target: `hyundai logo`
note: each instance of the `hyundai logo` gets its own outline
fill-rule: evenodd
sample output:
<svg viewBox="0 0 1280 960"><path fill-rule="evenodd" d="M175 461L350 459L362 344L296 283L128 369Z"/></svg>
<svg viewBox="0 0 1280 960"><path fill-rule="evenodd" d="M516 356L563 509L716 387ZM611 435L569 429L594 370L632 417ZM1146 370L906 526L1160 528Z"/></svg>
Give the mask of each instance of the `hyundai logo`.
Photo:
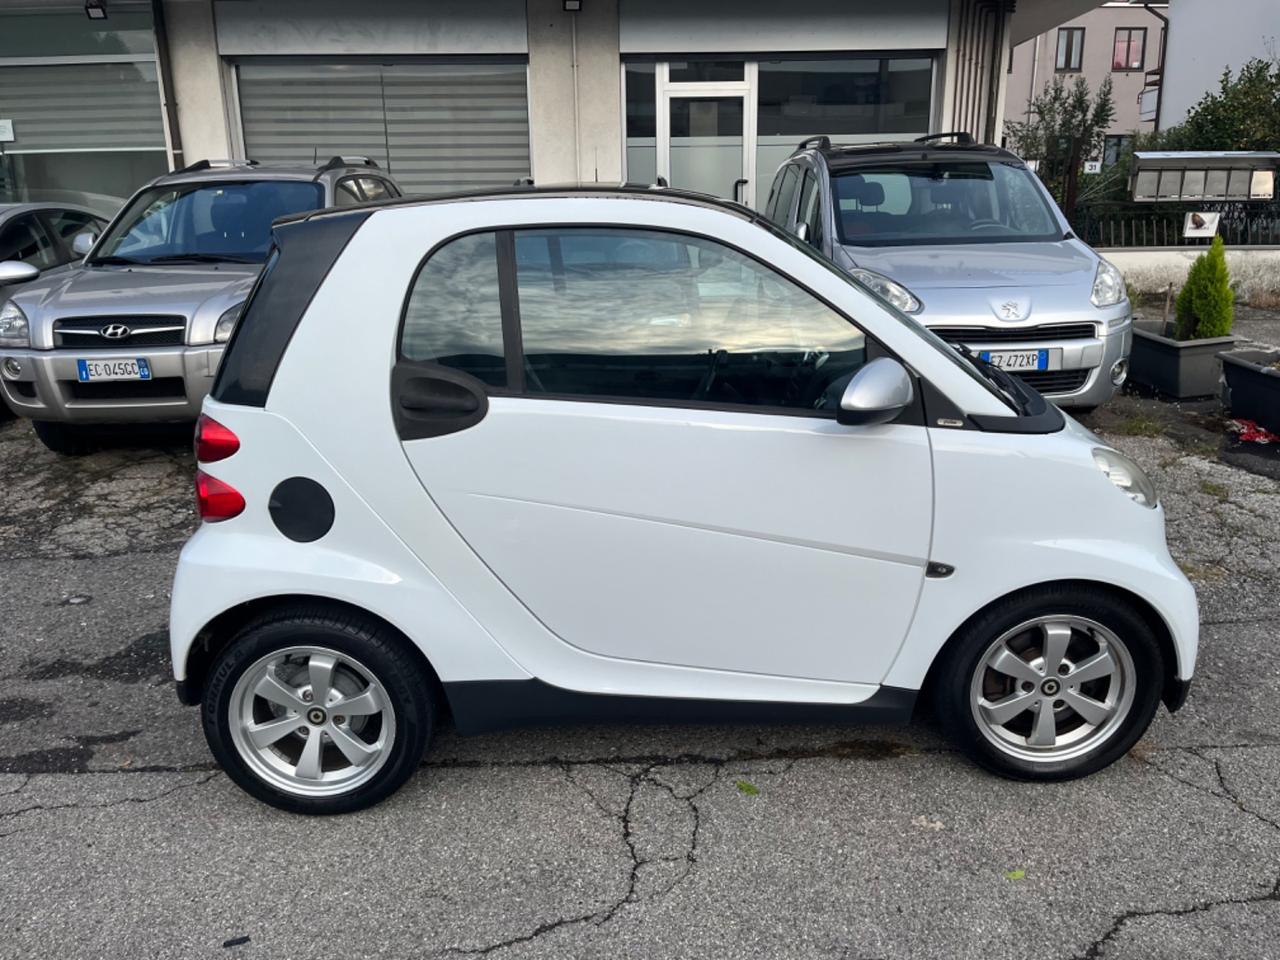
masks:
<svg viewBox="0 0 1280 960"><path fill-rule="evenodd" d="M129 337L131 333L131 329L126 325L119 323L112 323L103 327L100 332L102 337L109 339L123 339Z"/></svg>

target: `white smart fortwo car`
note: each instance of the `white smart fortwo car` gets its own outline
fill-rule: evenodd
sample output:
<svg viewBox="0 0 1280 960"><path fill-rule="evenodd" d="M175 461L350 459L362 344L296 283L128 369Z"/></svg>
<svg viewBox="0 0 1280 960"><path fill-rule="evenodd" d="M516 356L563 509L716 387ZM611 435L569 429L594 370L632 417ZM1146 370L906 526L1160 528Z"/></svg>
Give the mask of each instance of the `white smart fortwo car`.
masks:
<svg viewBox="0 0 1280 960"><path fill-rule="evenodd" d="M904 720L927 694L950 735L983 765L1012 777L1055 780L1094 772L1122 755L1142 736L1161 700L1172 710L1185 700L1198 646L1196 596L1166 551L1163 512L1143 471L1013 378L941 342L813 252L741 207L661 188L531 189L369 206L278 221L271 254L230 344L197 433L198 501L205 522L183 550L172 595L172 654L180 697L202 705L204 728L215 756L244 790L271 804L308 814L354 810L385 798L412 774L442 716L464 733L538 721L723 719Z"/></svg>

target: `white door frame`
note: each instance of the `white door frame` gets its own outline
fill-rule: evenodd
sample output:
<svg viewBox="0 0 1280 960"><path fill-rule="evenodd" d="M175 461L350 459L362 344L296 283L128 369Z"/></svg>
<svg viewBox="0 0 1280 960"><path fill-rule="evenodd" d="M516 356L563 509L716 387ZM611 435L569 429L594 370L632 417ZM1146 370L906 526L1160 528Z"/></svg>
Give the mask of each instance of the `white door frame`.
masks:
<svg viewBox="0 0 1280 960"><path fill-rule="evenodd" d="M742 176L747 182L743 190L743 199L747 206L752 206L755 185L758 85L758 64L752 60L744 62L744 79L740 81L692 82L672 82L669 78L669 63L664 61L656 63L655 74L656 142L656 174L670 184L670 108L672 99L723 97L740 97L743 101L743 147Z"/></svg>

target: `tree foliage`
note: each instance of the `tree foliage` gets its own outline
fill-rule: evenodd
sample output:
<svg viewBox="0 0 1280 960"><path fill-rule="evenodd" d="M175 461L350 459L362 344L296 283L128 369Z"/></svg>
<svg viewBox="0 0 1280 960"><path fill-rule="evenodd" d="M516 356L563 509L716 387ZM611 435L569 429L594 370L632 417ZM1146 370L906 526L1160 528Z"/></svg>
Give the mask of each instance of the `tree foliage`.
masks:
<svg viewBox="0 0 1280 960"><path fill-rule="evenodd" d="M1233 298L1223 242L1221 236L1215 237L1209 249L1194 260L1176 302L1176 322L1175 337L1180 340L1201 339L1226 336L1231 332L1233 321Z"/></svg>
<svg viewBox="0 0 1280 960"><path fill-rule="evenodd" d="M1138 149L1193 150L1276 150L1280 143L1280 60L1255 58L1246 62L1234 76L1229 68L1223 70L1218 90L1207 92L1190 111L1182 123L1147 137Z"/></svg>
<svg viewBox="0 0 1280 960"><path fill-rule="evenodd" d="M1114 117L1111 80L1105 77L1095 94L1091 93L1087 80L1079 75L1069 86L1062 76L1056 75L1041 93L1027 102L1027 120L1006 122L1005 129L1010 145L1021 157L1038 160L1038 173L1063 208L1069 210L1074 206L1078 179L1083 160L1100 155L1105 135Z"/></svg>

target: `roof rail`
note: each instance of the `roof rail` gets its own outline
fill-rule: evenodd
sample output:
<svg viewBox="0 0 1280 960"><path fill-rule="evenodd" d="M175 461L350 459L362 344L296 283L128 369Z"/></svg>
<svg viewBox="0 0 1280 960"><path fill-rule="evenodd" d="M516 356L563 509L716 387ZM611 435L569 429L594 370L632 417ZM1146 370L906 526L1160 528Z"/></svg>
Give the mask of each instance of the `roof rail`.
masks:
<svg viewBox="0 0 1280 960"><path fill-rule="evenodd" d="M173 172L178 173L194 172L221 167L232 168L236 167L257 166L259 162L255 160L211 159L202 159Z"/></svg>
<svg viewBox="0 0 1280 960"><path fill-rule="evenodd" d="M319 172L350 167L367 167L378 170L379 166L374 160L367 156L348 156L334 155L328 161L319 167Z"/></svg>
<svg viewBox="0 0 1280 960"><path fill-rule="evenodd" d="M655 186L662 188L669 188L670 184L666 178L661 176L657 176L655 182Z"/></svg>
<svg viewBox="0 0 1280 960"><path fill-rule="evenodd" d="M531 187L535 185L534 178L530 176L518 178L514 181L513 186L527 186Z"/></svg>
<svg viewBox="0 0 1280 960"><path fill-rule="evenodd" d="M913 143L928 143L943 139L954 138L957 144L962 145L971 145L975 143L975 140L971 133L964 131L951 131L926 135L914 139Z"/></svg>
<svg viewBox="0 0 1280 960"><path fill-rule="evenodd" d="M828 136L823 135L808 138L804 140L796 147L794 152L799 152L808 149L812 146L816 146L819 149L827 149L831 147L831 142Z"/></svg>

